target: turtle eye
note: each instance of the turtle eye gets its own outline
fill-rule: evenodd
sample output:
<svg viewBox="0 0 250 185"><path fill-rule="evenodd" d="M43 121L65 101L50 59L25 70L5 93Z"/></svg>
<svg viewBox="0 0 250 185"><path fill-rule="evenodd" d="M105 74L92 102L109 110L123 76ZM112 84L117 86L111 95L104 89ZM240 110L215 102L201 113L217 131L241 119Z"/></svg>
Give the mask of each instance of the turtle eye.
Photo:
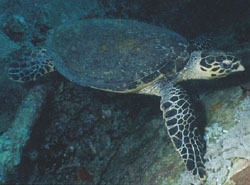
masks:
<svg viewBox="0 0 250 185"><path fill-rule="evenodd" d="M232 67L232 65L231 61L225 60L222 62L221 62L220 66L225 69L228 69Z"/></svg>

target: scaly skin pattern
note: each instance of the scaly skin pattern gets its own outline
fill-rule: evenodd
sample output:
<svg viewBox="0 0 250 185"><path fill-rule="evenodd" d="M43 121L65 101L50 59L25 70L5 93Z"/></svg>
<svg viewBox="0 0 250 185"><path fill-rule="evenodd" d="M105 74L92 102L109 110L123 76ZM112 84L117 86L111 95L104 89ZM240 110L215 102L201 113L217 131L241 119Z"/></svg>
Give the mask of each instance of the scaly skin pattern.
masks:
<svg viewBox="0 0 250 185"><path fill-rule="evenodd" d="M159 96L161 97L160 108L163 113L163 118L168 131L168 133L175 148L178 152L183 160L188 171L190 171L193 175L201 180L206 180L206 175L203 157L205 153L205 142L201 136L199 132L197 127L198 121L195 115L194 109L193 109L190 97L184 89L178 85L173 83L166 78L162 78L151 86L145 88L137 93L144 94L149 94Z"/></svg>
<svg viewBox="0 0 250 185"><path fill-rule="evenodd" d="M50 57L48 57L46 49L41 48L23 47L18 50L10 55L9 57L12 62L9 67L8 72L10 79L19 82L35 81L39 78L50 72L52 72L55 70L54 67L54 63Z"/></svg>
<svg viewBox="0 0 250 185"><path fill-rule="evenodd" d="M180 87L181 86L176 85L166 91L168 94L164 93L161 98L161 103L160 107L163 113L163 117L165 120L165 124L168 130L168 133L175 148L179 153L184 162L187 169L189 171L195 176L201 179L205 179L205 173L204 160L203 158L205 150L205 143L203 139L200 135L198 130L196 126L197 122L196 116L194 115L194 111L192 107L190 99L188 95L185 90Z"/></svg>

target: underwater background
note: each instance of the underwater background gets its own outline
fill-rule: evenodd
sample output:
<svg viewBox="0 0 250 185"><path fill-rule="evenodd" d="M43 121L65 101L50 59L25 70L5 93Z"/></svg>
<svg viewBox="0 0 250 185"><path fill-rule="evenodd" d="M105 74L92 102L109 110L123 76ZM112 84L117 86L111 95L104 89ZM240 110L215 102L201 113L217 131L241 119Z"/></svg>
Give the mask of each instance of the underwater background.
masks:
<svg viewBox="0 0 250 185"><path fill-rule="evenodd" d="M111 0L0 0L0 136L0 184L72 184L95 185L176 185L204 184L211 185L250 185L250 39L250 0L244 0ZM80 86L69 81L57 72L49 74L33 82L19 83L10 80L8 76L9 54L24 46L44 46L49 30L59 25L92 18L112 18L131 19L173 30L191 41L201 35L208 36L211 41L211 48L231 52L240 58L246 70L223 79L186 82L183 85L194 99L197 112L204 121L204 125L201 125L207 145L206 158L207 181L202 182L192 176L185 168L184 164L172 145L163 121L158 97L133 94L119 94L106 92Z"/></svg>

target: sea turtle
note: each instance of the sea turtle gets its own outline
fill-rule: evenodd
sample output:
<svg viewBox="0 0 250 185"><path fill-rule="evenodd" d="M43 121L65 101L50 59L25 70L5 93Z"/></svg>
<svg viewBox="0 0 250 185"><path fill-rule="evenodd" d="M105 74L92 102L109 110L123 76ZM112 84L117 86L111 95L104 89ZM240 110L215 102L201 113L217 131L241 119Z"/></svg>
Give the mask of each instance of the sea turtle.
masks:
<svg viewBox="0 0 250 185"><path fill-rule="evenodd" d="M196 116L191 104L191 100L186 91L177 83L181 81L192 79L211 79L224 77L234 72L245 70L239 60L230 54L220 51L210 50L194 51L185 38L173 31L133 20L107 19L88 19L62 25L52 29L48 37L45 48L40 48L24 47L10 55L10 59L15 61L9 66L9 75L11 79L22 82L24 81L35 80L46 73L56 70L69 80L81 85L112 92L123 93L135 93L161 96L160 108L163 112L163 116L168 133L175 148L179 153L183 160L187 169L195 176L203 179L206 177L203 157L205 148L203 139L200 135L196 126L197 122Z"/></svg>

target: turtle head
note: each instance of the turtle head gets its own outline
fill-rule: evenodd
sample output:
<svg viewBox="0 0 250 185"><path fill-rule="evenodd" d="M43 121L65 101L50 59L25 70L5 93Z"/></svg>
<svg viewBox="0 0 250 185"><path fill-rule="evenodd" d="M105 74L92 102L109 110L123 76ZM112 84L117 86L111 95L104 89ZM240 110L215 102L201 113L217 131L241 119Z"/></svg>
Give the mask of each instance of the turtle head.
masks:
<svg viewBox="0 0 250 185"><path fill-rule="evenodd" d="M178 77L178 81L184 80L195 79L206 79L206 80L225 77L232 73L245 70L244 66L241 64L240 60L235 57L229 53L227 53L220 51L209 51L203 50L205 51L196 51L192 52L188 62L184 69L180 72Z"/></svg>

